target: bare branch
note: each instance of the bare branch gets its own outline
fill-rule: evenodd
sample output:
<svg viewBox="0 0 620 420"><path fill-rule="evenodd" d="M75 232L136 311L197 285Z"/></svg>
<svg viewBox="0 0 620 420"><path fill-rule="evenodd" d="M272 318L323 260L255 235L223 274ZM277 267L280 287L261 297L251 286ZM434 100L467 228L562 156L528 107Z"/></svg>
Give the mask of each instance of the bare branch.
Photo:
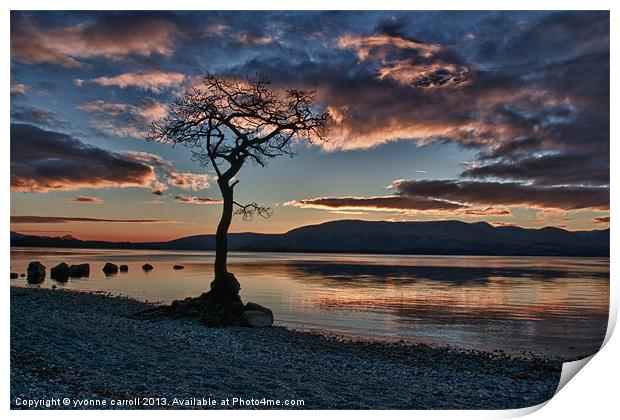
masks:
<svg viewBox="0 0 620 420"><path fill-rule="evenodd" d="M152 124L148 139L154 141L180 144L193 149L192 158L203 166L211 165L219 177L231 180L247 159L257 165L265 166L268 159L284 155L294 156L290 145L295 141L326 141L329 113L316 111L314 92L291 88L282 90L271 89L269 80L262 75L244 80L219 78L208 74L203 78L202 85L189 90L169 107L167 115L163 120ZM222 168L222 164L229 167Z"/></svg>
<svg viewBox="0 0 620 420"><path fill-rule="evenodd" d="M242 215L244 221L252 220L254 216L259 216L264 218L268 218L273 215L273 211L268 207L258 205L256 202L251 202L253 203L243 205L235 201L232 203L238 207L233 214L238 215Z"/></svg>

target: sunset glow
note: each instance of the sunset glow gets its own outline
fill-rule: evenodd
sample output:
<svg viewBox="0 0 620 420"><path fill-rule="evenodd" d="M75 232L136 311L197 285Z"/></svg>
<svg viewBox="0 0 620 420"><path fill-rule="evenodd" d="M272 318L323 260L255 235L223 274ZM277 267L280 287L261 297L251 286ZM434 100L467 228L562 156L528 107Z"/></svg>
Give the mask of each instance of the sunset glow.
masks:
<svg viewBox="0 0 620 420"><path fill-rule="evenodd" d="M170 104L209 73L237 80L263 73L277 86L315 90L318 106L331 114L329 141L294 145L296 157L273 159L266 168L246 164L239 174L235 198L242 202L256 202L274 209L273 217L245 222L235 217L230 232L282 232L305 225L340 219L417 221L451 220L531 227L555 226L569 230L607 229L609 225L609 14L604 12L341 12L15 12L11 13L11 230L26 234L115 241L160 241L215 231L222 209L214 168L199 166L188 148L145 141L151 123L166 116Z"/></svg>

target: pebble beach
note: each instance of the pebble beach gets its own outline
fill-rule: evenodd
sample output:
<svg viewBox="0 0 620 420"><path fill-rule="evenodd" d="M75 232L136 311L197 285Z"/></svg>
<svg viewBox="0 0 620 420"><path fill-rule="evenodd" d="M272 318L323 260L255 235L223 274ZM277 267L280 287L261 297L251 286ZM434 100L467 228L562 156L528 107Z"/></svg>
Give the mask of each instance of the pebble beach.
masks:
<svg viewBox="0 0 620 420"><path fill-rule="evenodd" d="M561 370L560 361L534 357L522 357L404 343L359 340L316 332L295 331L281 327L257 328L206 328L193 319L142 321L132 315L153 304L105 294L11 286L11 404L13 408L155 408L159 409L206 408L395 409L503 409L529 407L546 401L555 393ZM84 406L80 401L84 401L104 406Z"/></svg>

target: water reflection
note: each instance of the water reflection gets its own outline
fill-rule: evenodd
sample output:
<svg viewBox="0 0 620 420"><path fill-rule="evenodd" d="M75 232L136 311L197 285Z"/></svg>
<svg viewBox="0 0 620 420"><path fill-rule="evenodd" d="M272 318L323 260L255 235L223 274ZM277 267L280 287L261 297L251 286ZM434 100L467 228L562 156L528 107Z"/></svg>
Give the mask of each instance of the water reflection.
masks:
<svg viewBox="0 0 620 420"><path fill-rule="evenodd" d="M365 265L345 263L306 262L283 261L292 268L308 275L315 276L322 280L336 282L341 285L359 286L360 282L384 282L409 283L418 279L426 279L464 286L474 283L482 284L487 283L492 277L508 277L525 278L537 280L549 280L579 275L608 279L608 274L600 271L582 272L574 272L559 269L496 267L425 266L399 265Z"/></svg>
<svg viewBox="0 0 620 420"><path fill-rule="evenodd" d="M499 349L515 352L532 351L569 359L592 353L598 349L605 334L609 301L609 259L602 258L479 257L245 253L232 253L230 268L242 282L243 300L259 302L272 308L280 324L298 328L317 328L350 334L446 344L466 348ZM136 251L116 250L58 250L15 248L11 255L13 270L19 270L33 260L41 260L48 268L62 261L72 264L87 262L91 264L90 278L70 279L66 284L47 279L39 287L56 287L83 290L103 290L149 300L167 301L199 294L207 288L211 279L213 255L207 252ZM104 263L127 264L128 272L106 277L102 270ZM155 267L146 273L141 267L147 261ZM14 279L11 284L25 284L24 279ZM173 269L178 264L185 266L183 270Z"/></svg>

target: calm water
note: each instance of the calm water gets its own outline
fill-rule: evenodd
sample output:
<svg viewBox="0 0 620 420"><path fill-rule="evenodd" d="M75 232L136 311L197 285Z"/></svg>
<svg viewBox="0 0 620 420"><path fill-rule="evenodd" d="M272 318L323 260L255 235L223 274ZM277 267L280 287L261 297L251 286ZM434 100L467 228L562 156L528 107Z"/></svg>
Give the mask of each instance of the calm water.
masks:
<svg viewBox="0 0 620 420"><path fill-rule="evenodd" d="M295 328L318 329L359 336L442 344L462 348L491 350L500 349L512 353L531 352L557 356L568 359L593 353L600 347L606 331L609 300L609 258L416 256L404 256L332 254L246 253L231 253L229 270L242 282L242 300L261 303L273 309L278 324ZM24 272L29 261L40 260L48 269L48 276L42 284L30 287L51 287L54 283L60 288L95 291L101 290L148 300L168 302L174 299L195 296L208 289L212 276L213 252L56 249L36 248L11 248L12 271ZM91 263L91 276L87 279L71 279L65 284L49 279L49 269L61 261L69 263ZM107 277L101 271L106 261L129 265L129 272ZM140 267L147 261L156 268L146 274ZM14 285L28 285L24 277L10 281ZM172 269L173 264L182 264L186 269L178 271Z"/></svg>

